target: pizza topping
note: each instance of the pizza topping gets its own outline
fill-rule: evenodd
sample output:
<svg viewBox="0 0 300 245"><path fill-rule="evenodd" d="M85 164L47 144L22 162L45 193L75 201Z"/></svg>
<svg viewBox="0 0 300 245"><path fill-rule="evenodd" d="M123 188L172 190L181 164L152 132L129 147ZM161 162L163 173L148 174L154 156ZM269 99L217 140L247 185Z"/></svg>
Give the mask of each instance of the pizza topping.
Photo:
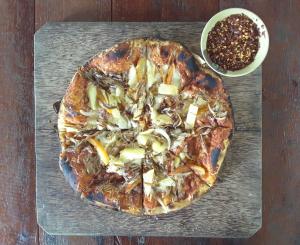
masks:
<svg viewBox="0 0 300 245"><path fill-rule="evenodd" d="M148 60L146 61L147 69L147 86L148 90L157 80L158 82L158 77L155 75L160 73L156 73L156 69L155 65L150 61Z"/></svg>
<svg viewBox="0 0 300 245"><path fill-rule="evenodd" d="M169 151L171 144L171 140L165 129L157 128L153 131L157 134L159 134L165 138L167 142L167 148Z"/></svg>
<svg viewBox="0 0 300 245"><path fill-rule="evenodd" d="M152 109L151 116L152 123L156 126L161 127L159 126L163 126L172 125L173 123L173 121L171 117L165 114L160 114L154 109Z"/></svg>
<svg viewBox="0 0 300 245"><path fill-rule="evenodd" d="M167 206L172 203L172 199L171 195L165 195L162 200L165 206L166 205Z"/></svg>
<svg viewBox="0 0 300 245"><path fill-rule="evenodd" d="M158 92L159 94L170 95L177 95L178 93L178 89L175 85L167 84L160 84L158 88Z"/></svg>
<svg viewBox="0 0 300 245"><path fill-rule="evenodd" d="M205 141L204 140L202 135L200 133L200 139L201 147L204 153L207 154L208 154L208 153Z"/></svg>
<svg viewBox="0 0 300 245"><path fill-rule="evenodd" d="M93 193L99 194L103 200L115 203L120 208L129 210L132 205L127 202L134 200L131 194L145 200L138 205L145 207L146 213L155 208L163 209L165 213L174 207L173 202L188 200L200 186L199 181L203 178L211 175L212 167L207 164L216 165L225 139L229 135L215 129L220 127L219 121L227 118L228 106L218 97L212 97L207 87L197 84L198 80L203 79L195 62L187 51L183 62L173 59L176 52L170 53L167 60L154 60L151 55L144 56L133 52L134 62L129 55L126 64L126 69L117 74L104 73L94 68L87 70L85 66L81 72L85 79L84 95L85 105L76 111L69 107L60 123L60 138L64 152L68 151L81 156L72 163L73 170L80 175L79 188L84 194ZM214 80L217 85L219 80Z"/></svg>
<svg viewBox="0 0 300 245"><path fill-rule="evenodd" d="M132 109L133 113L133 120L139 120L142 115L144 107L144 102L145 96L143 96L139 99L138 104L136 104L132 107L133 111Z"/></svg>
<svg viewBox="0 0 300 245"><path fill-rule="evenodd" d="M166 143L158 141L158 140L153 139L152 148L153 152L156 154L158 154L164 152L167 148L168 147Z"/></svg>
<svg viewBox="0 0 300 245"><path fill-rule="evenodd" d="M117 97L123 97L124 95L124 88L120 86L116 86L116 88L115 93Z"/></svg>
<svg viewBox="0 0 300 245"><path fill-rule="evenodd" d="M109 158L108 154L100 141L92 138L90 138L89 137L88 142L91 144L95 147L100 158L104 165L107 165L109 162Z"/></svg>
<svg viewBox="0 0 300 245"><path fill-rule="evenodd" d="M223 120L225 119L227 115L227 111L224 111L221 104L219 103L215 103L214 107L212 108L208 103L208 108L211 113L215 119L219 120Z"/></svg>
<svg viewBox="0 0 300 245"><path fill-rule="evenodd" d="M95 85L91 83L89 83L87 89L88 96L89 100L89 104L91 108L91 109L96 110L97 108L97 89Z"/></svg>
<svg viewBox="0 0 300 245"><path fill-rule="evenodd" d="M115 94L110 93L109 95L108 93L108 101L106 107L109 109L117 108L119 106L117 105L121 103L120 97L119 99Z"/></svg>
<svg viewBox="0 0 300 245"><path fill-rule="evenodd" d="M125 166L124 161L122 161L118 158L111 156L109 162L108 169L107 167L107 172L112 173L118 173L120 175L125 175L125 171L124 166Z"/></svg>
<svg viewBox="0 0 300 245"><path fill-rule="evenodd" d="M137 185L141 184L142 181L141 180L140 176L138 176L132 180L127 184L126 188L125 193L130 193Z"/></svg>
<svg viewBox="0 0 300 245"><path fill-rule="evenodd" d="M87 117L86 128L89 129L93 129L97 127L98 123L97 118L93 117L89 117L88 119Z"/></svg>
<svg viewBox="0 0 300 245"><path fill-rule="evenodd" d="M174 186L176 185L175 181L170 177L167 177L159 181L159 183L158 183L161 188L169 187Z"/></svg>
<svg viewBox="0 0 300 245"><path fill-rule="evenodd" d="M150 169L152 170L149 170L145 173L143 175L144 184L149 184L151 185L154 181L154 175L155 177L154 173L154 169Z"/></svg>
<svg viewBox="0 0 300 245"><path fill-rule="evenodd" d="M190 104L188 112L185 123L185 127L188 129L190 129L194 128L195 123L197 115L198 110L198 106L196 106L192 104Z"/></svg>
<svg viewBox="0 0 300 245"><path fill-rule="evenodd" d="M137 159L143 159L145 156L145 150L142 148L137 147L135 148L127 148L123 149L120 153L120 160L121 158L124 162L128 162L133 161Z"/></svg>
<svg viewBox="0 0 300 245"><path fill-rule="evenodd" d="M107 90L116 83L118 82L119 83L118 79L114 79L111 77L105 74L104 73L93 68L91 69L83 71L81 70L78 72L86 79L97 87Z"/></svg>
<svg viewBox="0 0 300 245"><path fill-rule="evenodd" d="M145 76L146 70L146 59L142 57L143 58L140 58L137 64L136 69L137 75L137 79L139 82L143 81Z"/></svg>
<svg viewBox="0 0 300 245"><path fill-rule="evenodd" d="M180 157L178 157L176 156L173 162L174 163L174 167L177 168L179 167L181 161Z"/></svg>
<svg viewBox="0 0 300 245"><path fill-rule="evenodd" d="M107 112L111 113L111 109L117 108L118 104L120 102L119 98L112 94L107 95L105 91L101 90L98 92L103 92L99 94L102 95L99 100L99 104L102 108L106 109Z"/></svg>
<svg viewBox="0 0 300 245"><path fill-rule="evenodd" d="M171 152L172 150L175 154L179 152L180 152L185 145L185 142L188 137L189 136L191 135L187 133L183 133L179 135L174 135L175 139L172 144L171 147Z"/></svg>
<svg viewBox="0 0 300 245"><path fill-rule="evenodd" d="M180 166L174 170L175 171L171 174L174 175L186 173L190 173L191 171L191 170L188 166L184 165L183 165L181 166Z"/></svg>
<svg viewBox="0 0 300 245"><path fill-rule="evenodd" d="M109 104L110 102L106 94L106 92L101 89L98 89L98 93L97 95L99 106L104 109L104 110L110 114L111 114L111 109L116 108L116 106L115 105L111 105Z"/></svg>
<svg viewBox="0 0 300 245"><path fill-rule="evenodd" d="M204 173L206 173L204 168L198 165L192 164L189 165L189 166L197 175L202 176L206 174Z"/></svg>
<svg viewBox="0 0 300 245"><path fill-rule="evenodd" d="M109 113L111 114L112 113L112 109L116 108L116 106L112 106L106 103L99 100L99 105Z"/></svg>
<svg viewBox="0 0 300 245"><path fill-rule="evenodd" d="M122 167L112 164L111 164L107 167L106 171L109 173L116 173L122 176L125 175L125 169Z"/></svg>
<svg viewBox="0 0 300 245"><path fill-rule="evenodd" d="M67 132L80 132L78 128L76 128L69 126L64 126L64 130Z"/></svg>
<svg viewBox="0 0 300 245"><path fill-rule="evenodd" d="M209 134L211 132L212 128L212 126L208 125L204 125L203 127L197 128L200 130L200 134L204 136Z"/></svg>
<svg viewBox="0 0 300 245"><path fill-rule="evenodd" d="M155 109L158 109L161 104L165 100L166 96L159 94L157 94L153 100L154 100L154 105Z"/></svg>
<svg viewBox="0 0 300 245"><path fill-rule="evenodd" d="M181 81L181 76L179 72L175 67L172 74L172 84L176 86L178 88L180 87Z"/></svg>
<svg viewBox="0 0 300 245"><path fill-rule="evenodd" d="M147 196L151 195L151 194L153 190L151 186L153 184L155 175L154 174L154 169L152 169L143 174L144 190L145 195Z"/></svg>
<svg viewBox="0 0 300 245"><path fill-rule="evenodd" d="M131 65L130 70L129 68L128 81L128 85L131 87L135 87L137 83L137 73L136 69L134 65Z"/></svg>
<svg viewBox="0 0 300 245"><path fill-rule="evenodd" d="M165 82L165 77L167 74L169 69L169 65L167 64L163 64L165 65L162 65L161 69L163 74L164 80Z"/></svg>
<svg viewBox="0 0 300 245"><path fill-rule="evenodd" d="M142 134L140 133L137 137L137 141L139 145L144 145L144 147L151 138L151 136L146 134Z"/></svg>
<svg viewBox="0 0 300 245"><path fill-rule="evenodd" d="M113 123L117 124L120 129L127 129L131 127L131 125L127 118L126 118L123 116L121 114L119 110L119 109L116 108L111 110L112 118L113 118L112 123Z"/></svg>
<svg viewBox="0 0 300 245"><path fill-rule="evenodd" d="M172 82L173 75L175 67L174 68L174 64L172 64L168 70L165 76L164 83L167 84L171 84Z"/></svg>
<svg viewBox="0 0 300 245"><path fill-rule="evenodd" d="M75 154L74 157L77 160L73 159L73 162L76 162L77 165L84 165L85 167L84 171L85 170L87 174L96 174L98 171L100 167L98 155L94 153L94 151L90 145L84 146L80 153L76 156Z"/></svg>
<svg viewBox="0 0 300 245"><path fill-rule="evenodd" d="M203 95L198 95L200 96L197 96L194 103L199 107L203 108L204 107L207 105L208 105L208 103L206 99L205 99Z"/></svg>
<svg viewBox="0 0 300 245"><path fill-rule="evenodd" d="M159 203L163 208L165 213L168 213L170 210L166 204L165 206L165 204L160 197L158 197L156 198Z"/></svg>
<svg viewBox="0 0 300 245"><path fill-rule="evenodd" d="M93 110L89 111L80 110L80 114L81 114L87 117L97 117L98 116L98 112Z"/></svg>
<svg viewBox="0 0 300 245"><path fill-rule="evenodd" d="M154 129L150 129L146 131L139 133L139 135L137 137L137 142L141 145L146 146L149 141L153 142L152 143L152 149L155 154L157 154L161 153L170 148L171 142L171 140L169 136L165 130L163 129L158 128Z"/></svg>

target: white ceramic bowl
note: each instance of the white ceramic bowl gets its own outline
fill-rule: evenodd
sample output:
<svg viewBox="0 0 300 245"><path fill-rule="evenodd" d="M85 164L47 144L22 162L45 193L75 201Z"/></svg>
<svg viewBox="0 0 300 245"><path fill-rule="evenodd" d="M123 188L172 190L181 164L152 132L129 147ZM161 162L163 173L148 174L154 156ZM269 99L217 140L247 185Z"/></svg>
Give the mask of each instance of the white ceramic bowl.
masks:
<svg viewBox="0 0 300 245"><path fill-rule="evenodd" d="M265 25L261 19L257 15L250 11L245 9L239 8L230 8L222 11L213 16L207 23L204 28L202 32L200 45L201 47L201 51L202 55L206 62L209 66L211 68L216 72L222 75L230 77L236 77L245 75L254 71L257 67L261 65L267 54L269 47L269 37L267 29ZM233 14L243 14L249 17L256 24L258 28L260 33L259 44L259 48L253 62L244 68L236 71L226 71L211 61L206 51L207 40L208 34L218 21L220 21Z"/></svg>

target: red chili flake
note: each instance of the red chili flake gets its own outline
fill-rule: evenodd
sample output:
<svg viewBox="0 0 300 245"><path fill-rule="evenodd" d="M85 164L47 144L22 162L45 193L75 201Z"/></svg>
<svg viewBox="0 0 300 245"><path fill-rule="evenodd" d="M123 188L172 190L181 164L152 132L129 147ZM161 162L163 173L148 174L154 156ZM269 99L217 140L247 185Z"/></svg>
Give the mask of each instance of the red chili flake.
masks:
<svg viewBox="0 0 300 245"><path fill-rule="evenodd" d="M243 68L250 64L254 59L258 51L259 47L259 38L260 34L256 24L248 17L243 14L236 14L228 17L221 21L217 22L213 29L209 32L208 36L207 45L207 52L213 62L221 67L225 70L235 71Z"/></svg>

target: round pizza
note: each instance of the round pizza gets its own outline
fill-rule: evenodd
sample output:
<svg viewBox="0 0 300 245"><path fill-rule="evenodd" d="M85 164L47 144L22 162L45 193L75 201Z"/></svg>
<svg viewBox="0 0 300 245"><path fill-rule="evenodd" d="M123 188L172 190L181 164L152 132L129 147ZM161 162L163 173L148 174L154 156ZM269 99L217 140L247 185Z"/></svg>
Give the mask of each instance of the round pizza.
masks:
<svg viewBox="0 0 300 245"><path fill-rule="evenodd" d="M178 210L190 204L208 190L215 182L225 156L233 129L233 115L229 97L224 88L222 80L206 67L202 65L187 48L176 42L145 38L129 40L118 44L98 54L77 70L62 100L59 111L58 126L61 147L60 160L60 167L72 188L81 193L81 197L98 206L111 208L135 214L154 215Z"/></svg>

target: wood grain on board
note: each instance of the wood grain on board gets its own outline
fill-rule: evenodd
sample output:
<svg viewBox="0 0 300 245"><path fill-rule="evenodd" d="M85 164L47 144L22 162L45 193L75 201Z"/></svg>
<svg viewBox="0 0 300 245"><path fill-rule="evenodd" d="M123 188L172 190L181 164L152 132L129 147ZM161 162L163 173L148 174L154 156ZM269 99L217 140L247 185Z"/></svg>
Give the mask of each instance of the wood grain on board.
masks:
<svg viewBox="0 0 300 245"><path fill-rule="evenodd" d="M52 104L62 97L75 70L89 58L101 50L109 47L127 38L150 36L159 36L165 39L181 41L195 53L199 53L198 38L204 25L200 22L182 23L81 23L55 23L47 24L35 34L35 71L36 135L37 193L37 209L38 221L42 228L52 234L113 235L182 236L243 237L250 236L260 228L261 220L261 84L261 69L242 79L226 79L225 83L231 96L236 120L236 132L224 164L224 168L220 175L221 182L199 200L189 207L176 212L154 218L133 216L124 213L101 209L88 205L78 198L68 185L58 167L59 144L57 134L49 123L49 119L56 122L57 116L53 110ZM74 213L74 207L81 211ZM191 31L196 35L188 35Z"/></svg>

